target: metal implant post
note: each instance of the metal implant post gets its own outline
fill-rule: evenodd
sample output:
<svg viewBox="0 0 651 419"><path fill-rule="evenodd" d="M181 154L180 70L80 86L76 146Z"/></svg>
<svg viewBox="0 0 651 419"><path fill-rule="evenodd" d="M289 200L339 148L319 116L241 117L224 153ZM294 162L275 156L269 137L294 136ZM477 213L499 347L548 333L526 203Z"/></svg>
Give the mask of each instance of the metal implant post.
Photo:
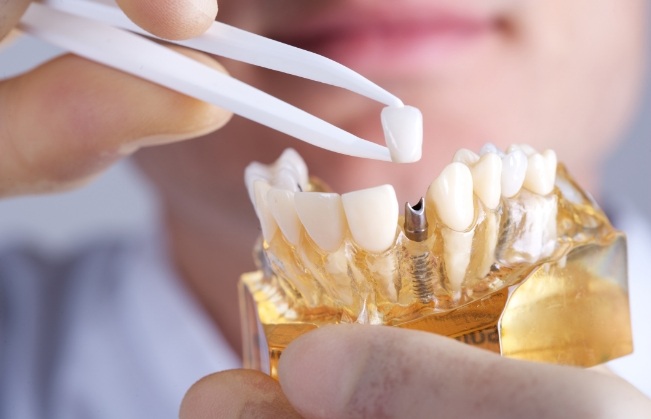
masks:
<svg viewBox="0 0 651 419"><path fill-rule="evenodd" d="M412 282L415 296L424 304L431 302L433 298L434 259L431 251L424 242L428 239L428 224L425 211L425 203L422 197L417 204L412 206L408 203L405 204L405 214L404 229L406 237L412 242L407 244L407 253L409 261L409 272Z"/></svg>

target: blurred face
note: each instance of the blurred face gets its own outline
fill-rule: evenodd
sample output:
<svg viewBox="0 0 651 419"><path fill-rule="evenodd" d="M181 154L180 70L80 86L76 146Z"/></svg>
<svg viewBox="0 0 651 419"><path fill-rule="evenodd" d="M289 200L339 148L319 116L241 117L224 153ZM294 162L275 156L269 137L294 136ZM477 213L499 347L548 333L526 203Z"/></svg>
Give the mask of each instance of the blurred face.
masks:
<svg viewBox="0 0 651 419"><path fill-rule="evenodd" d="M503 147L513 143L528 143L539 149L552 148L584 185L592 189L598 163L623 128L634 107L641 74L646 11L644 0L402 0L220 0L218 20L322 54L353 68L423 112L425 141L422 162L404 166L350 158L317 149L237 117L224 128L202 140L146 150L138 158L162 189L171 207L200 218L214 216L217 208L233 217L249 206L242 180L244 166L251 160L273 161L285 147L294 147L305 157L312 174L319 176L340 193L389 182L395 186L399 199L416 202L459 147L477 150L487 141ZM371 141L383 142L379 116L382 106L344 91L238 63L221 60L233 76Z"/></svg>

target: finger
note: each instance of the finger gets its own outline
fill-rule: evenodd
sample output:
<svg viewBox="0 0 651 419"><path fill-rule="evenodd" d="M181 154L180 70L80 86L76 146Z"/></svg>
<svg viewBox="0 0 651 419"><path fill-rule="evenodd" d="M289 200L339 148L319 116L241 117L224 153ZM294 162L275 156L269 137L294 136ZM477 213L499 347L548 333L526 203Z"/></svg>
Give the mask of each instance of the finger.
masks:
<svg viewBox="0 0 651 419"><path fill-rule="evenodd" d="M387 327L338 326L321 329L299 338L284 351L279 366L281 386L293 406L306 418L336 418L469 417L493 418L508 417L573 417L638 417L649 408L648 401L634 389L619 379L586 370L505 359L489 352L467 346L454 340L426 333Z"/></svg>
<svg viewBox="0 0 651 419"><path fill-rule="evenodd" d="M217 13L217 0L116 0L122 9L133 21L144 29L164 39L186 39L200 35L206 31L215 20Z"/></svg>
<svg viewBox="0 0 651 419"><path fill-rule="evenodd" d="M196 383L188 390L182 402L179 415L181 419L197 419L218 418L222 419L237 418L244 418L273 419L282 418L291 419L300 417L291 406L283 394L277 382L265 374L250 370L231 370L207 376Z"/></svg>
<svg viewBox="0 0 651 419"><path fill-rule="evenodd" d="M0 39L4 38L17 23L27 8L31 0L6 0L1 2L0 3Z"/></svg>
<svg viewBox="0 0 651 419"><path fill-rule="evenodd" d="M231 114L227 111L177 93L127 74L116 71L74 56L64 56L20 77L0 83L0 196L49 191L70 187L88 179L119 158L143 146L158 144L196 137L215 130L227 122ZM187 51L186 54L218 68L218 64L203 54Z"/></svg>

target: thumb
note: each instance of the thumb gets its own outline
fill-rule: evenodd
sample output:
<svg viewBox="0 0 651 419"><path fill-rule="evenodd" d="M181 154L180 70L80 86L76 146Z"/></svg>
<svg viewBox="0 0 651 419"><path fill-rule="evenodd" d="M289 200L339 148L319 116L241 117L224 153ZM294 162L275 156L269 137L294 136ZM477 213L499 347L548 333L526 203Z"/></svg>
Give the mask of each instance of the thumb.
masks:
<svg viewBox="0 0 651 419"><path fill-rule="evenodd" d="M0 196L52 191L73 186L90 178L116 160L142 146L162 143L200 136L220 127L228 121L231 113L129 75L74 56L64 56L48 63L27 74L0 83ZM201 54L185 52L193 57L217 67L216 62Z"/></svg>
<svg viewBox="0 0 651 419"><path fill-rule="evenodd" d="M352 325L341 325L319 329L303 336L287 347L280 360L279 375L281 386L291 404L306 418L394 418L413 417L478 418L533 417L540 418L569 417L575 418L596 417L642 417L649 407L648 400L629 385L614 377L609 377L594 371L506 359L486 351L470 347L451 339L423 332L417 332L391 327Z"/></svg>

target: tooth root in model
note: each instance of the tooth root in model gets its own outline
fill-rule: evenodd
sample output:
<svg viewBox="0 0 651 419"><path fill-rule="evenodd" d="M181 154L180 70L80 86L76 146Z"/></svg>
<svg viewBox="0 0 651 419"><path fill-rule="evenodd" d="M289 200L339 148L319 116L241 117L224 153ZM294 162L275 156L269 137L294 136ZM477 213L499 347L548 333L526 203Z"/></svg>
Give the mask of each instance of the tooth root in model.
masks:
<svg viewBox="0 0 651 419"><path fill-rule="evenodd" d="M382 185L377 187L352 192L342 195L342 201L348 224L353 239L362 250L366 251L367 268L373 273L382 294L386 296L390 301L397 301L396 279L398 262L396 252L386 252L394 245L399 214L398 203L394 188L390 185Z"/></svg>
<svg viewBox="0 0 651 419"><path fill-rule="evenodd" d="M306 258L308 254L318 253L324 259L323 270L325 278L316 277L323 281L322 286L339 296L349 307L353 305L353 293L350 279L346 274L346 255L342 246L346 232L347 226L340 195L335 193L307 192L297 192L294 196L297 214L307 234L311 239L312 244L307 240L301 241L302 253Z"/></svg>
<svg viewBox="0 0 651 419"><path fill-rule="evenodd" d="M435 209L439 220L448 228L441 228L443 240L445 268L450 290L456 298L459 298L462 285L470 260L474 231L467 231L471 226L475 218L474 209L473 184L471 171L468 166L460 162L453 162L447 166L431 184L427 192L427 206Z"/></svg>

